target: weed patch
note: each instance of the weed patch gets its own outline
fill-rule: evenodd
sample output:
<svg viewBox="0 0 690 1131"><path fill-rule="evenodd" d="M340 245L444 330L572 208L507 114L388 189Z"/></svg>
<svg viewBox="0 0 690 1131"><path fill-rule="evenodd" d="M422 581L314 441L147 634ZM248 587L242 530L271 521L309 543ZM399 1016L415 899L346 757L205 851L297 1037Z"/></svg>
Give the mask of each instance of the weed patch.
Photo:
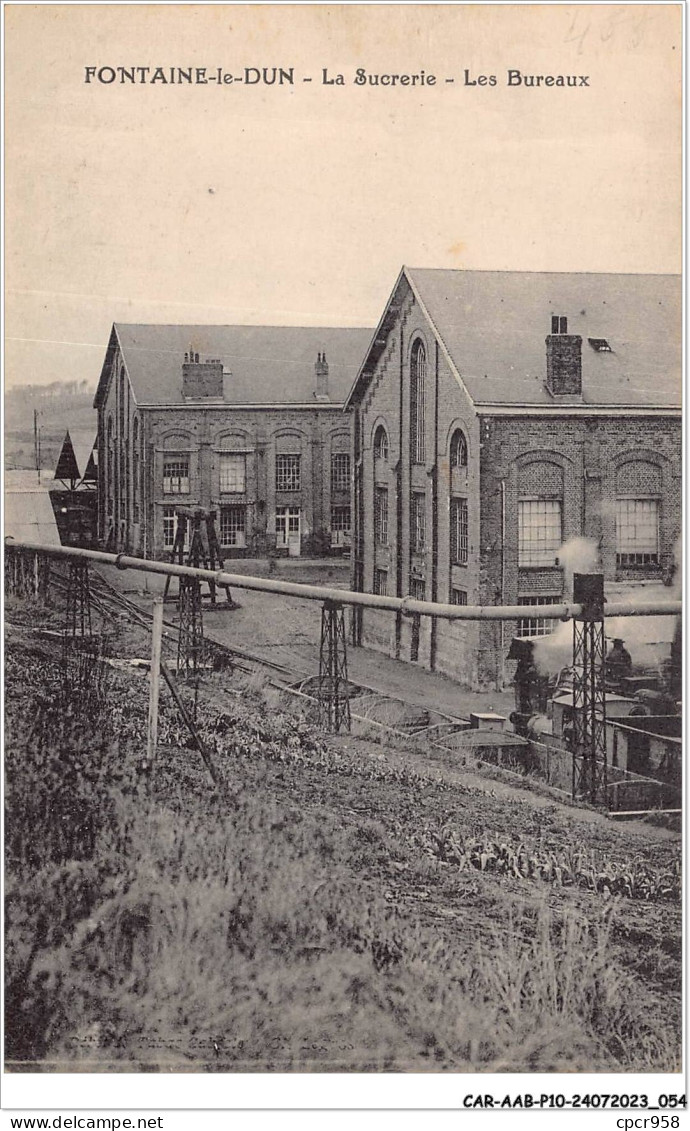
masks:
<svg viewBox="0 0 690 1131"><path fill-rule="evenodd" d="M277 701L269 714L261 679L223 712L200 699L198 725L224 774L230 801L220 800L169 701L163 699L155 780L143 765L146 717L144 681L123 674L113 678L107 710L85 714L59 709L59 662L42 651L40 663L22 643L10 651L7 719L6 1052L10 1068L30 1064L37 1069L244 1071L674 1071L680 1051L676 1004L656 995L650 983L676 959L631 937L626 967L617 960L611 925L628 905L661 940L675 911L677 877L670 852L627 857L564 849L569 828L547 813L532 827L522 811L476 795L472 790L326 739L307 719ZM488 832L487 812L493 822L521 824L520 840ZM515 897L516 886L553 892L554 905Z"/></svg>

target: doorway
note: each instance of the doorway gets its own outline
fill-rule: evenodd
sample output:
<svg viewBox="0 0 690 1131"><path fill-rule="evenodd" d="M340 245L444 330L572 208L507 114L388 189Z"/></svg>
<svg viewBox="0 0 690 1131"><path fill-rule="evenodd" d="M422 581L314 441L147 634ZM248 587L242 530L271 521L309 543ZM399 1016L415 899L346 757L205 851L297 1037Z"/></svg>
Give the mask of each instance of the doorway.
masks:
<svg viewBox="0 0 690 1131"><path fill-rule="evenodd" d="M299 556L301 547L301 512L299 507L276 507L276 548L288 548L290 556Z"/></svg>

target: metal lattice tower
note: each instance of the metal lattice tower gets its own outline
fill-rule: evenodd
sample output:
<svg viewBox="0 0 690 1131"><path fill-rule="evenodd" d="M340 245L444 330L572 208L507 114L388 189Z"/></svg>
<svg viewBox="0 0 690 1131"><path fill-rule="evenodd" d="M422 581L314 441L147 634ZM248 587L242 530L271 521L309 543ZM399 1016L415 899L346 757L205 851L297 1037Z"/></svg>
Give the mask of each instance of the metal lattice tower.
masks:
<svg viewBox="0 0 690 1131"><path fill-rule="evenodd" d="M319 721L324 728L337 734L342 728L349 731L351 726L347 663L347 653L344 611L342 604L327 599L322 607L319 671L318 699L319 705Z"/></svg>
<svg viewBox="0 0 690 1131"><path fill-rule="evenodd" d="M574 601L582 605L582 613L574 619L573 660L574 753L573 764L573 797L587 797L592 804L608 804L607 775L605 673L605 653L603 575L574 574Z"/></svg>
<svg viewBox="0 0 690 1131"><path fill-rule="evenodd" d="M177 671L179 677L186 678L197 675L204 664L204 646L201 583L197 578L181 578L179 598L179 629L177 659Z"/></svg>
<svg viewBox="0 0 690 1131"><path fill-rule="evenodd" d="M170 560L177 564L217 571L222 569L224 563L215 527L216 511L197 507L179 507L175 509L176 521L176 530ZM211 603L215 605L216 599L216 582L209 579L208 584ZM164 591L164 599L168 596L171 578L167 576ZM228 602L233 603L230 588L223 585ZM188 532L189 530L189 543L186 549Z"/></svg>
<svg viewBox="0 0 690 1131"><path fill-rule="evenodd" d="M71 638L82 637L88 637L92 635L90 586L88 561L80 560L71 560L69 567L69 572L66 602L65 636Z"/></svg>
<svg viewBox="0 0 690 1131"><path fill-rule="evenodd" d="M62 639L62 681L63 693L73 706L78 703L83 710L93 696L98 694L102 686L103 669L99 662L98 654L100 646L99 639L92 636L92 622L89 565L86 560L71 560L67 583L64 629Z"/></svg>

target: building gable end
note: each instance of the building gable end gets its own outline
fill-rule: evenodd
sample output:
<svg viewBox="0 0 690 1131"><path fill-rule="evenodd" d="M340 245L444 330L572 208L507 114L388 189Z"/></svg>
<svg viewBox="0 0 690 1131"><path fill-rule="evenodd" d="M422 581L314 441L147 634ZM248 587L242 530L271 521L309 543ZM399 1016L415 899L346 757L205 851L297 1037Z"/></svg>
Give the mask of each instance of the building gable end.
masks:
<svg viewBox="0 0 690 1131"><path fill-rule="evenodd" d="M403 272L418 305L454 377L470 401L474 404L474 398L467 387L453 358L417 288L407 268L403 268Z"/></svg>

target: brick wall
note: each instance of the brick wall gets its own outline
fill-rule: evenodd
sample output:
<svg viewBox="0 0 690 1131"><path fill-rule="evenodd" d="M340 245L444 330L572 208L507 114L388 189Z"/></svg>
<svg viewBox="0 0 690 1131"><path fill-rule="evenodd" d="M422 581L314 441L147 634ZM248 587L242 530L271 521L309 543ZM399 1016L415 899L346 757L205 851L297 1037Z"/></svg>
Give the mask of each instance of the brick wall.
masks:
<svg viewBox="0 0 690 1131"><path fill-rule="evenodd" d="M459 385L421 310L408 290L358 413L363 529L362 589L373 592L375 571L387 570L389 595L405 596L418 588L427 600L450 602L452 588L464 590L469 604L477 600L479 581L479 429L472 403ZM417 654L417 662L455 676L468 684L476 682L476 627L471 625L433 623L427 618L388 617L365 610L360 616L361 642L407 660ZM413 462L411 438L411 354L416 341L423 342L426 358L424 433L425 458L423 464ZM468 563L452 564L450 553L450 518L452 498L468 500ZM374 534L374 494L376 487L388 490L388 545L377 544ZM411 496L423 496L425 549L415 553L411 536ZM459 427L465 435L468 454L467 467L451 469L450 452L452 435ZM382 425L388 437L388 460L375 459L373 438Z"/></svg>
<svg viewBox="0 0 690 1131"><path fill-rule="evenodd" d="M481 602L514 604L522 594L544 592L563 593L563 571L556 568L523 569L518 566L517 512L521 496L561 497L563 541L582 535L596 543L606 580L666 578L673 564L673 549L681 528L681 419L654 417L482 417L481 483L483 552L480 593ZM616 566L616 499L621 496L658 498L659 511L659 566L625 567ZM488 682L500 675L501 667L491 626L482 626L479 663L481 681ZM517 626L505 625L507 642ZM503 524L505 528L504 553L500 554ZM496 546L498 553L487 553L488 546Z"/></svg>
<svg viewBox="0 0 690 1131"><path fill-rule="evenodd" d="M301 552L305 555L331 553L331 503L343 506L350 504L350 490L340 490L331 498L330 470L332 453L350 450L349 423L339 406L320 405L316 408L245 409L240 406L194 405L172 408L138 409L118 351L113 358L111 380L99 414L99 535L102 545L109 539L112 548L150 557L165 557L170 550L164 546L163 510L178 505L197 505L218 510L222 506L246 507L246 547L222 549L225 557L266 554L276 547L276 507L299 507ZM245 492L221 493L220 465L223 452L243 453L246 461ZM163 488L163 460L176 454L189 459L189 492L184 494L165 494ZM276 453L300 455L300 490L276 491ZM134 498L132 442L136 418L139 435L139 498ZM108 421L112 421L112 474L109 481L107 445ZM139 521L135 521L137 501Z"/></svg>
<svg viewBox="0 0 690 1131"><path fill-rule="evenodd" d="M98 521L99 541L110 548L139 554L143 536L141 487L142 483L142 421L137 422L137 483L134 482L134 461L132 447L135 435L134 422L139 416L119 350L115 350L112 357L110 379L105 399L99 410L98 440L99 448L99 488ZM135 503L139 510L139 522L134 522Z"/></svg>
<svg viewBox="0 0 690 1131"><path fill-rule="evenodd" d="M368 387L355 413L361 499L361 547L352 566L355 586L373 592L375 571L388 571L388 594L404 596L417 586L427 599L448 602L453 588L465 591L468 604L517 604L520 598L547 596L569 598L570 573L553 552L553 561L528 564L518 562L519 502L550 500L560 504L560 542L583 536L593 542L607 580L668 578L681 523L681 419L656 416L581 416L561 414L505 416L478 415L454 374L410 290L404 295ZM422 620L417 629L412 619L398 617L392 632L380 615L363 612L354 638L409 661L415 646L419 663L451 674L468 685L489 686L512 676L505 658L518 623L454 624ZM616 562L616 499L627 496L659 500L659 562L626 568ZM410 454L410 357L415 340L424 342L427 358L424 466L415 465ZM468 564L458 566L451 561L450 515L452 498L468 499ZM427 539L425 553L414 554L410 537L410 499L416 493L424 496ZM388 545L377 545L374 535L374 488L388 489ZM456 427L462 427L468 442L467 469L450 469L450 441ZM387 429L389 460L374 459L374 437L380 425Z"/></svg>

